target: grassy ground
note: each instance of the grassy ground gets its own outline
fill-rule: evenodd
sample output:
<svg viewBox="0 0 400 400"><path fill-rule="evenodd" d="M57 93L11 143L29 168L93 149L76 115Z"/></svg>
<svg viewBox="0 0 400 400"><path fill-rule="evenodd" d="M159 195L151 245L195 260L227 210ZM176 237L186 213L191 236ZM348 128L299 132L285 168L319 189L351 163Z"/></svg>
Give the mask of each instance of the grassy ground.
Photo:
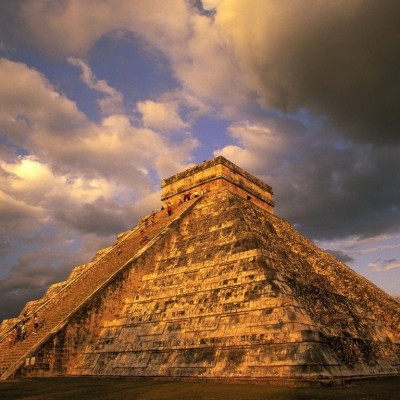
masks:
<svg viewBox="0 0 400 400"><path fill-rule="evenodd" d="M298 388L276 387L248 384L239 384L176 382L154 381L145 379L141 380L135 380L127 378L48 378L0 382L0 400L66 400L70 399L77 400L93 399L98 400L238 400L355 400L400 400L400 378L389 378L359 381L344 386L315 388Z"/></svg>

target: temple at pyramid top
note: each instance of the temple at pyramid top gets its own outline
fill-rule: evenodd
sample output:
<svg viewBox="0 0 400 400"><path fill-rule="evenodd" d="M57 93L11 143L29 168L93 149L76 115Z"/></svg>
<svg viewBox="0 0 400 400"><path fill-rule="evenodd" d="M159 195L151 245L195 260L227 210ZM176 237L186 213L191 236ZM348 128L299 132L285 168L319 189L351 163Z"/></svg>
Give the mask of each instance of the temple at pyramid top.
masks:
<svg viewBox="0 0 400 400"><path fill-rule="evenodd" d="M259 179L244 170L222 156L219 156L210 160L197 165L175 175L167 179L162 180L161 184L162 190L161 200L165 203L177 204L189 191L193 196L197 191L198 195L204 192L218 190L225 188L239 195L271 213L273 213L274 204L273 199L273 192L271 187Z"/></svg>

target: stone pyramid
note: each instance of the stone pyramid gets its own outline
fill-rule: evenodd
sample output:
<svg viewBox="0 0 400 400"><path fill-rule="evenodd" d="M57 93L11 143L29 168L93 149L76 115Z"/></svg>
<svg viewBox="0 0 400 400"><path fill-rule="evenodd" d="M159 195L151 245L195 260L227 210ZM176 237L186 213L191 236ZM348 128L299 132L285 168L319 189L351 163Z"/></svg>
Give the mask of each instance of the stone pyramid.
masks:
<svg viewBox="0 0 400 400"><path fill-rule="evenodd" d="M0 333L0 368L2 380L17 376L96 375L192 379L246 380L292 384L340 381L347 378L400 374L400 304L384 292L329 254L325 253L293 228L289 223L273 214L273 193L270 187L223 157L217 157L162 181L163 210L143 218L133 230L120 234L113 246L99 252L90 263L75 268L67 280L51 287L42 299L28 303L18 318L2 322ZM24 318L29 334L24 341L10 342L16 325ZM45 323L35 335L29 332L35 311Z"/></svg>

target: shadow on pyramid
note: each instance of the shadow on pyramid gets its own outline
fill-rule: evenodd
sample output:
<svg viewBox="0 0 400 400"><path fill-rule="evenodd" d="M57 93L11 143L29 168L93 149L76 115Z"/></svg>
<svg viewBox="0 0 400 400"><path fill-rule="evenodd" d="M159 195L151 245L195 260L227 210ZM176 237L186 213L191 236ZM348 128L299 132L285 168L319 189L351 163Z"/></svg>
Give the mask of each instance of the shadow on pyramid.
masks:
<svg viewBox="0 0 400 400"><path fill-rule="evenodd" d="M51 286L43 298L28 303L17 318L3 321L0 332L0 365L1 379L39 376L80 375L151 377L175 379L211 379L288 384L329 384L353 378L400 374L400 304L391 297L331 255L324 252L294 229L289 223L273 214L273 193L271 187L224 158L216 157L162 181L162 210L142 218L134 229L120 234L113 246L99 251L90 263L76 267L66 281ZM23 321L27 334L25 340L16 340L15 336ZM35 333L32 329L35 312L43 323Z"/></svg>

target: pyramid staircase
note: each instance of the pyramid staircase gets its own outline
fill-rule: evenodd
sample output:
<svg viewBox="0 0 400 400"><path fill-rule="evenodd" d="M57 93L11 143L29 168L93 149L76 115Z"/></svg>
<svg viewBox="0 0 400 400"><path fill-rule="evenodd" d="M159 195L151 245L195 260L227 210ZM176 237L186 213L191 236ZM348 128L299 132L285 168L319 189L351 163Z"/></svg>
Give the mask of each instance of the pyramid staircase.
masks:
<svg viewBox="0 0 400 400"><path fill-rule="evenodd" d="M69 319L95 295L110 283L116 275L124 270L143 254L180 219L202 198L200 197L175 207L171 216L164 210L157 212L153 222L151 216L141 220L133 230L119 236L117 241L97 259L82 271L67 281L57 293L28 314L2 332L0 339L0 380L6 380L13 376L14 372L41 346L66 325ZM11 342L17 324L24 320L27 326L32 326L34 311L39 314L44 323L37 333L28 330L26 339L22 341Z"/></svg>

